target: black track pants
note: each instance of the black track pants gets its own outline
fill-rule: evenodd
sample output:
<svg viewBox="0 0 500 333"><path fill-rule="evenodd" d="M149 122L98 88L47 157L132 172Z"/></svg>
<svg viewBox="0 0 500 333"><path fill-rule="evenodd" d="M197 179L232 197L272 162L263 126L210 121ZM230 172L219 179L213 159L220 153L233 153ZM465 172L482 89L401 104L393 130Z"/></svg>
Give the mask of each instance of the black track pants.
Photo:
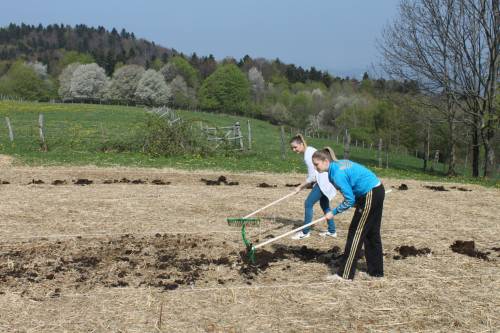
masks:
<svg viewBox="0 0 500 333"><path fill-rule="evenodd" d="M356 265L359 252L363 244L365 248L365 256L369 275L383 277L383 260L382 245L380 233L382 215L385 192L383 185L379 185L378 187L374 188L366 194L356 200L356 210L350 225L346 244L343 256L337 274L346 279L353 279L355 274Z"/></svg>

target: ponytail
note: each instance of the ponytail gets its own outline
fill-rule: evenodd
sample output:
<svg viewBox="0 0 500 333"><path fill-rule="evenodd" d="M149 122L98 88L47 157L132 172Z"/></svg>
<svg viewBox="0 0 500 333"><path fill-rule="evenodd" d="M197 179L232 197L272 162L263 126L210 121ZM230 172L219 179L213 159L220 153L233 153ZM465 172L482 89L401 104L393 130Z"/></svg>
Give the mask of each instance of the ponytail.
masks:
<svg viewBox="0 0 500 333"><path fill-rule="evenodd" d="M300 134L295 135L290 141L290 145L292 143L304 144L306 147L307 145L306 141L302 134L298 133Z"/></svg>
<svg viewBox="0 0 500 333"><path fill-rule="evenodd" d="M332 148L328 147L325 147L324 149L316 151L311 158L324 161L326 160L331 161L338 161L334 152Z"/></svg>
<svg viewBox="0 0 500 333"><path fill-rule="evenodd" d="M335 154L333 149L331 147L327 146L328 147L324 147L323 151L328 152L328 153L330 156L330 160L333 161L338 161L338 160Z"/></svg>

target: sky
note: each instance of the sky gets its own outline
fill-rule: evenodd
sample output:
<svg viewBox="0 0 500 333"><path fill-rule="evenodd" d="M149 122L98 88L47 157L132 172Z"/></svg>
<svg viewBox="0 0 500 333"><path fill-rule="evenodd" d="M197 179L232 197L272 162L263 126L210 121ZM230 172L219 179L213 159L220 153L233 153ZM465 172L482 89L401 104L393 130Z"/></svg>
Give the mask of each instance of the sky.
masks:
<svg viewBox="0 0 500 333"><path fill-rule="evenodd" d="M291 63L307 68L313 66L339 76L359 76L366 70L370 70L380 62L376 42L385 26L396 17L399 0L202 0L87 0L83 1L63 0L0 0L0 25L4 26L10 23L44 24L62 23L71 25L82 24L96 27L100 25L110 30L114 27L119 31L123 28L141 38L153 41L157 44L188 54L195 52L200 56L213 54L217 60L229 57L239 59L247 54L254 58L279 59L286 63Z"/></svg>

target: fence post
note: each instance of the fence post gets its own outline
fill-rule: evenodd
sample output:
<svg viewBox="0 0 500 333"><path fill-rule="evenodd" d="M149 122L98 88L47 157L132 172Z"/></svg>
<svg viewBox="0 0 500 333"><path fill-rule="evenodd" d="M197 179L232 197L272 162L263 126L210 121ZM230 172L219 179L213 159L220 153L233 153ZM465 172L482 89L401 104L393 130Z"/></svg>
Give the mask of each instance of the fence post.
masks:
<svg viewBox="0 0 500 333"><path fill-rule="evenodd" d="M10 121L9 117L4 118L6 119L6 123L8 128L9 134L9 138L11 142L14 142L14 135L12 127Z"/></svg>
<svg viewBox="0 0 500 333"><path fill-rule="evenodd" d="M285 126L281 125L281 132L280 130L281 136L281 151L282 159L285 160L285 138L284 127Z"/></svg>
<svg viewBox="0 0 500 333"><path fill-rule="evenodd" d="M386 151L386 169L389 168L389 147L387 144Z"/></svg>
<svg viewBox="0 0 500 333"><path fill-rule="evenodd" d="M378 162L379 168L382 168L382 144L383 146L382 138L379 138L378 149Z"/></svg>
<svg viewBox="0 0 500 333"><path fill-rule="evenodd" d="M439 161L439 150L436 150L435 154L434 159L431 166L431 171L434 171L435 166L437 169L437 165Z"/></svg>
<svg viewBox="0 0 500 333"><path fill-rule="evenodd" d="M45 152L49 150L48 149L45 139L44 130L44 117L42 113L40 113L39 116L39 130L41 150Z"/></svg>
<svg viewBox="0 0 500 333"><path fill-rule="evenodd" d="M102 122L99 122L100 131L101 131L102 142L105 143L106 141L106 135L104 127Z"/></svg>
<svg viewBox="0 0 500 333"><path fill-rule="evenodd" d="M347 129L345 130L346 134L346 139L344 143L344 154L343 158L345 159L349 159L350 155L350 145L351 139L350 134Z"/></svg>
<svg viewBox="0 0 500 333"><path fill-rule="evenodd" d="M248 150L251 150L252 148L252 134L251 129L250 120L247 120L248 130Z"/></svg>
<svg viewBox="0 0 500 333"><path fill-rule="evenodd" d="M235 125L235 137L239 139L240 149L243 150L244 148L243 142L243 138L241 134L240 122L236 122Z"/></svg>

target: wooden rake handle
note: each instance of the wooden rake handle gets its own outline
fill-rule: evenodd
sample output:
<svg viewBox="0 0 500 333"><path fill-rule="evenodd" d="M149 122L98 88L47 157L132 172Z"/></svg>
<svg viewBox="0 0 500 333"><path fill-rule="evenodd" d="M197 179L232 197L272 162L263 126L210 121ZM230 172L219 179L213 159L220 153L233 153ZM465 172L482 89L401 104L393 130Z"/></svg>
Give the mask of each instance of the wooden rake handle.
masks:
<svg viewBox="0 0 500 333"><path fill-rule="evenodd" d="M294 191L279 199L249 214L243 217L244 218L248 218L267 208L268 208L286 199L298 193L299 192Z"/></svg>
<svg viewBox="0 0 500 333"><path fill-rule="evenodd" d="M254 246L253 249L257 249L282 238L311 226L325 220L325 219L324 215L323 217L297 228L287 232L274 238L268 240L259 244ZM390 189L385 192L387 194L393 191Z"/></svg>
<svg viewBox="0 0 500 333"><path fill-rule="evenodd" d="M295 229L289 231L285 233L274 238L268 240L257 245L252 248L256 249L262 247L268 244L280 239L289 235L297 232L303 229L313 225L320 222L325 221L325 217L322 217L318 219Z"/></svg>

